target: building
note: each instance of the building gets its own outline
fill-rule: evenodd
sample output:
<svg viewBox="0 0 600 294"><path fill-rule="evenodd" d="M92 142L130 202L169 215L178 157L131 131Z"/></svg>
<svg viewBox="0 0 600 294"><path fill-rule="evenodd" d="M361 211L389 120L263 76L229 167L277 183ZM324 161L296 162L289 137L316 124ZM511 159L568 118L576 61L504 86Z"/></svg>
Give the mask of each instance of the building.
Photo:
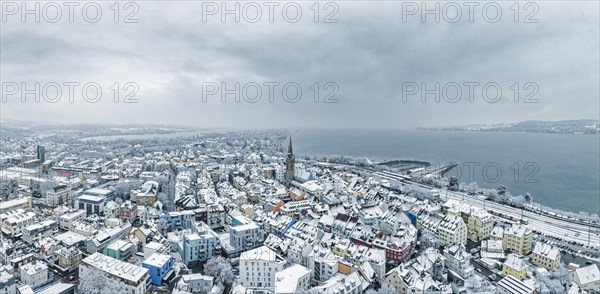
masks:
<svg viewBox="0 0 600 294"><path fill-rule="evenodd" d="M103 254L114 258L120 260L125 260L129 258L133 255L135 250L134 246L131 242L123 240L117 240L106 246L103 250Z"/></svg>
<svg viewBox="0 0 600 294"><path fill-rule="evenodd" d="M128 293L135 294L145 294L149 289L150 281L150 277L148 269L125 262L116 259L96 252L84 259L79 267L79 274L80 278L85 277L92 268L98 269L104 272L112 282L117 283Z"/></svg>
<svg viewBox="0 0 600 294"><path fill-rule="evenodd" d="M528 268L526 263L524 261L514 254L510 254L507 258L502 267L502 274L505 276L512 276L520 280L522 280L526 277Z"/></svg>
<svg viewBox="0 0 600 294"><path fill-rule="evenodd" d="M45 284L49 282L48 269L47 265L40 261L35 261L24 265L20 267L20 278L22 282L34 289Z"/></svg>
<svg viewBox="0 0 600 294"><path fill-rule="evenodd" d="M178 289L189 292L196 293L204 291L205 292L209 292L213 287L214 282L214 278L210 276L206 276L201 274L189 274L187 275L183 275L178 283Z"/></svg>
<svg viewBox="0 0 600 294"><path fill-rule="evenodd" d="M138 209L136 204L128 200L121 204L119 211L118 209L118 216L123 219L125 219L132 223L136 220L137 216Z"/></svg>
<svg viewBox="0 0 600 294"><path fill-rule="evenodd" d="M86 216L86 211L77 209L76 210L68 212L64 214L59 217L59 225L60 229L65 230L71 230L74 222L84 219Z"/></svg>
<svg viewBox="0 0 600 294"><path fill-rule="evenodd" d="M230 245L237 251L242 251L250 249L255 247L259 245L263 242L264 238L264 232L257 224L250 220L246 223L230 227Z"/></svg>
<svg viewBox="0 0 600 294"><path fill-rule="evenodd" d="M470 261L471 256L466 250L464 245L460 244L457 244L444 249L444 256L446 259L445 264L446 266L454 276L464 281L471 276L472 276L475 270Z"/></svg>
<svg viewBox="0 0 600 294"><path fill-rule="evenodd" d="M468 239L476 242L484 240L490 237L494 221L492 217L489 213L482 209L475 208L471 208L468 218L467 226L468 230Z"/></svg>
<svg viewBox="0 0 600 294"><path fill-rule="evenodd" d="M287 156L286 160L285 181L290 182L294 180L295 172L295 158L293 153L292 142L291 135L290 137Z"/></svg>
<svg viewBox="0 0 600 294"><path fill-rule="evenodd" d="M16 292L16 285L14 276L8 272L4 270L0 270L0 294L15 294Z"/></svg>
<svg viewBox="0 0 600 294"><path fill-rule="evenodd" d="M22 230L22 240L28 244L32 244L44 238L53 236L54 234L58 233L58 223L54 220L47 220L30 225L26 227Z"/></svg>
<svg viewBox="0 0 600 294"><path fill-rule="evenodd" d="M446 215L442 221L438 224L437 230L441 245L466 244L467 240L467 227L465 223L462 218L454 215Z"/></svg>
<svg viewBox="0 0 600 294"><path fill-rule="evenodd" d="M19 237L22 235L24 229L35 222L35 213L31 212L26 212L21 209L15 211L9 212L0 216L0 219L2 219L1 228L2 232L10 237L10 238Z"/></svg>
<svg viewBox="0 0 600 294"><path fill-rule="evenodd" d="M71 191L71 187L70 189L67 185L59 185L47 191L46 192L46 201L47 205L52 206L57 206L62 205L67 203L69 195Z"/></svg>
<svg viewBox="0 0 600 294"><path fill-rule="evenodd" d="M600 289L600 272L598 266L595 264L593 264L582 268L576 269L572 272L573 277L573 281L578 285L579 285L580 289L586 290L593 291Z"/></svg>
<svg viewBox="0 0 600 294"><path fill-rule="evenodd" d="M88 195L82 195L77 198L77 207L87 212L87 216L95 214L98 215L103 214L104 210L105 199L104 197Z"/></svg>
<svg viewBox="0 0 600 294"><path fill-rule="evenodd" d="M15 199L11 200L5 201L0 201L0 214L2 214L10 211L13 210L23 209L25 211L31 211L32 209L32 202L31 197L23 197Z"/></svg>
<svg viewBox="0 0 600 294"><path fill-rule="evenodd" d="M509 275L500 280L497 284L497 294L533 294L535 289L519 280L514 278L514 277Z"/></svg>
<svg viewBox="0 0 600 294"><path fill-rule="evenodd" d="M119 204L114 201L110 201L106 203L104 207L104 216L107 218L118 218L119 216L119 208L120 208Z"/></svg>
<svg viewBox="0 0 600 294"><path fill-rule="evenodd" d="M216 255L217 255L217 249L220 243L219 236L205 224L201 222L194 224L191 233L179 235L173 233L169 233L168 238L173 248L175 248L182 258L182 260L187 266L191 263L202 262L207 260Z"/></svg>
<svg viewBox="0 0 600 294"><path fill-rule="evenodd" d="M70 247L66 248L62 248L56 251L56 254L58 258L58 266L68 271L72 271L76 269L79 265L82 259L82 253L75 247Z"/></svg>
<svg viewBox="0 0 600 294"><path fill-rule="evenodd" d="M528 254L531 250L532 246L532 232L527 225L519 224L513 224L512 226L504 230L503 241L503 246L504 250L509 250L515 253L520 255L524 255Z"/></svg>
<svg viewBox="0 0 600 294"><path fill-rule="evenodd" d="M275 274L275 293L287 294L292 293L304 293L310 286L311 270L299 264L295 264Z"/></svg>
<svg viewBox="0 0 600 294"><path fill-rule="evenodd" d="M560 252L558 248L546 243L544 243L537 241L530 257L531 262L535 265L543 267L551 271L557 268L560 264L561 256Z"/></svg>
<svg viewBox="0 0 600 294"><path fill-rule="evenodd" d="M156 201L159 188L159 183L155 181L148 181L143 184L141 188L135 190L131 190L130 195L130 199L138 205L141 206L153 206Z"/></svg>
<svg viewBox="0 0 600 294"><path fill-rule="evenodd" d="M286 261L274 251L265 246L262 246L251 250L243 252L240 256L240 261L239 266L240 272L239 276L240 282L244 287L261 288L270 288L275 287L276 278L275 277L277 272L282 271Z"/></svg>
<svg viewBox="0 0 600 294"><path fill-rule="evenodd" d="M145 259L142 263L142 267L147 268L149 272L151 281L152 284L159 286L165 283L169 280L174 277L175 273L173 269L173 265L174 261L171 256L157 253L153 253L149 258Z"/></svg>
<svg viewBox="0 0 600 294"><path fill-rule="evenodd" d="M43 287L43 289L38 289L36 290L36 294L75 294L75 284L73 284L58 282L59 283L52 284L49 286Z"/></svg>

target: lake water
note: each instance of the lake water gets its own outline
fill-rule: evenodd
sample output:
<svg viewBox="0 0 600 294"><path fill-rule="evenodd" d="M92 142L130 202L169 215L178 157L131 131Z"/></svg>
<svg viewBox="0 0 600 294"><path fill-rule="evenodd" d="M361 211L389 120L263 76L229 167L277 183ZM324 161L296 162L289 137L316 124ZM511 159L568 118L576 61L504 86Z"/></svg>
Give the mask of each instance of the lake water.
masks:
<svg viewBox="0 0 600 294"><path fill-rule="evenodd" d="M535 201L544 205L569 211L583 211L599 213L600 209L600 136L592 135L478 132L409 131L399 130L299 130L292 133L296 156L311 155L336 154L360 157L367 157L372 160L407 159L423 160L441 164L451 161L458 162L460 167L449 172L448 176L458 176L461 182L476 181L480 187L495 188L504 184L513 195L531 193ZM468 164L473 172L471 177ZM487 172L483 169L487 166Z"/></svg>

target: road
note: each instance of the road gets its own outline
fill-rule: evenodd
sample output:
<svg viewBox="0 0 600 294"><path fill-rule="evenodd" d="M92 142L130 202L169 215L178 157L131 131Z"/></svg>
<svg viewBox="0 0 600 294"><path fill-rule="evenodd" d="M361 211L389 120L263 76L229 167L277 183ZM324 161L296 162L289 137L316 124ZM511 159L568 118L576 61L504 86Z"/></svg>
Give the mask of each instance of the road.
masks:
<svg viewBox="0 0 600 294"><path fill-rule="evenodd" d="M566 240L571 240L592 246L592 248L586 248L577 246L578 250L582 248L591 253L596 253L599 251L593 247L600 246L600 237L598 228L593 228L587 225L579 223L575 223L564 219L559 219L525 210L521 210L513 207L485 200L477 197L482 195L469 195L466 193L450 191L443 189L440 196L446 201L452 199L467 203L475 207L483 208L501 213L507 216L511 216L515 219L520 219L522 214L524 218L528 219L530 228L543 233L549 235ZM379 172L373 173L385 179L397 180L409 184L419 186L426 189L434 189L434 187L411 181L404 175L388 172L383 173Z"/></svg>

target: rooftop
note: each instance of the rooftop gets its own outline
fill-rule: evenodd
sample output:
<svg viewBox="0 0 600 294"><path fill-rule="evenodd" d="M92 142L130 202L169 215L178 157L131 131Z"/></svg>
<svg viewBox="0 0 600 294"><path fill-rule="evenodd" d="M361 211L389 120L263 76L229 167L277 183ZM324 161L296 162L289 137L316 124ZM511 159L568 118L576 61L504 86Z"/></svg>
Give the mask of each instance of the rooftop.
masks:
<svg viewBox="0 0 600 294"><path fill-rule="evenodd" d="M147 275L148 269L125 262L119 260L96 252L93 254L82 260L82 262L89 265L97 268L112 275L132 282L137 284L143 277Z"/></svg>

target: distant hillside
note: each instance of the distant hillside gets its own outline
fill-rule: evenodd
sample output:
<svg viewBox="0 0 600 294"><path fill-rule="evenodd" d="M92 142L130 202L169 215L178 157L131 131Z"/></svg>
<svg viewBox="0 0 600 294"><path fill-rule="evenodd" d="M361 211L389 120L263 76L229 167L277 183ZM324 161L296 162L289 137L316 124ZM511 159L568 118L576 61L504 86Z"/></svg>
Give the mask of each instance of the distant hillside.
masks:
<svg viewBox="0 0 600 294"><path fill-rule="evenodd" d="M600 134L600 121L591 119L582 119L580 120L546 121L524 121L512 124L473 125L450 127L418 128L424 130L461 131L475 131L498 132L524 132L547 133L574 134Z"/></svg>

